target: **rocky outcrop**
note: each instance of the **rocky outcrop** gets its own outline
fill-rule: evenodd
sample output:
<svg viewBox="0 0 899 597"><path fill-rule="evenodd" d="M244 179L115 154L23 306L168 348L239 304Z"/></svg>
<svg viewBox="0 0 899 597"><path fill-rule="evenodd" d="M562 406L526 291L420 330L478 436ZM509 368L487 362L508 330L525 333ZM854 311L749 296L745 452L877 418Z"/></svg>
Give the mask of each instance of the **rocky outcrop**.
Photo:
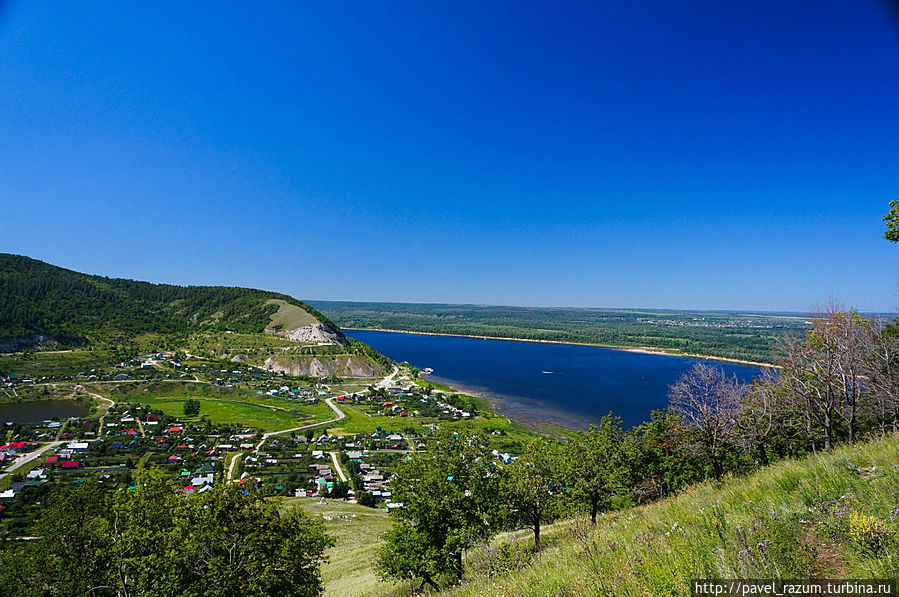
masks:
<svg viewBox="0 0 899 597"><path fill-rule="evenodd" d="M383 372L377 364L367 358L354 356L320 357L306 357L287 355L278 355L267 358L263 368L277 372L282 372L292 375L304 375L316 377L327 377L333 375L341 377L371 377L380 376Z"/></svg>
<svg viewBox="0 0 899 597"><path fill-rule="evenodd" d="M29 337L13 338L0 338L0 353L10 353L19 351L27 348L42 347L46 348L46 345L52 343L47 335L37 334Z"/></svg>
<svg viewBox="0 0 899 597"><path fill-rule="evenodd" d="M320 323L284 331L277 333L293 341L308 343L323 343L325 342L342 344L346 342L334 329Z"/></svg>

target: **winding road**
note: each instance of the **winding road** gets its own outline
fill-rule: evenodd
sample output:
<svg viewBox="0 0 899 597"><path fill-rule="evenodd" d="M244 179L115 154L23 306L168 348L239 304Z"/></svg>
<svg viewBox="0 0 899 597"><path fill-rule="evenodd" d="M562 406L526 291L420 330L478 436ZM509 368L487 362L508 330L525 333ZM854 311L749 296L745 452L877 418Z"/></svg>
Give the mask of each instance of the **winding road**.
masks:
<svg viewBox="0 0 899 597"><path fill-rule="evenodd" d="M325 421L317 422L304 425L294 428L264 433L256 447L255 452L259 452L266 439L270 437L286 433L303 430L328 424L339 421L347 416L333 403L334 396L325 400L326 404L335 412L336 417ZM384 387L389 384L398 373L398 367L394 366L393 371L378 383L376 387ZM354 393L359 394L365 393L369 390L365 389Z"/></svg>

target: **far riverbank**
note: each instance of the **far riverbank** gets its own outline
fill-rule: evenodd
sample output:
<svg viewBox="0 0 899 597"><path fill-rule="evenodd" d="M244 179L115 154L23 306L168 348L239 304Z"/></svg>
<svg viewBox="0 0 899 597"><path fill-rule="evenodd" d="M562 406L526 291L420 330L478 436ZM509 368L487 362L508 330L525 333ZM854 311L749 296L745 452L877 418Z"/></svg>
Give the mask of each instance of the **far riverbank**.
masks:
<svg viewBox="0 0 899 597"><path fill-rule="evenodd" d="M692 359L711 360L757 367L772 368L779 368L779 366L771 363L692 353L677 352L655 347L640 347L555 340L534 339L477 335L456 334L432 332L426 332L385 328L365 328L341 327L342 330L357 331L374 331L416 335L465 338L546 344L596 347L638 353L678 357Z"/></svg>

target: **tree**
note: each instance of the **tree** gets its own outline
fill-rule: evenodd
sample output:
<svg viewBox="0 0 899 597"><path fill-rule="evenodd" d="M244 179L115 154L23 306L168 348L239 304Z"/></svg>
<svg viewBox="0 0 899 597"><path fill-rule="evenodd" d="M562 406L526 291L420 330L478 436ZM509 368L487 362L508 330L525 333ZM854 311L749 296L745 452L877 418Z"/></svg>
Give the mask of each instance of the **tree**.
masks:
<svg viewBox="0 0 899 597"><path fill-rule="evenodd" d="M486 540L496 531L500 513L499 502L499 472L487 445L487 438L480 432L441 430L425 452L415 452L398 465L391 481L395 501L405 506L392 512L392 517L396 519L395 525L378 557L377 568L382 578L417 579L436 588L439 575L448 574L461 581L463 573L463 554L471 547Z"/></svg>
<svg viewBox="0 0 899 597"><path fill-rule="evenodd" d="M322 590L320 571L325 549L334 543L325 533L323 524L298 507L282 513L275 504L264 500L261 495L254 492L245 495L240 486L227 484L200 496L187 498L187 515L179 519L175 529L184 542L179 551L187 576L187 593L198 595L233 595L265 597L269 595L318 596Z"/></svg>
<svg viewBox="0 0 899 597"><path fill-rule="evenodd" d="M542 525L553 520L558 513L563 495L560 447L557 441L542 437L527 440L522 453L518 459L507 465L504 477L504 493L514 522L533 531L536 551L540 550L540 535Z"/></svg>
<svg viewBox="0 0 899 597"><path fill-rule="evenodd" d="M595 525L598 512L609 507L612 496L627 484L628 466L625 457L625 434L621 427L621 419L610 414L602 418L599 427L591 424L587 432L580 432L569 440L563 451L563 474L566 483L571 489L573 499L585 503L590 512L591 521Z"/></svg>
<svg viewBox="0 0 899 597"><path fill-rule="evenodd" d="M899 242L899 200L893 200L889 202L890 209L887 214L883 217L883 220L886 225L886 231L884 235L885 239L892 242Z"/></svg>
<svg viewBox="0 0 899 597"><path fill-rule="evenodd" d="M364 506L372 508L376 506L377 502L375 496L368 492L363 490L359 490L355 492L355 497L358 504Z"/></svg>
<svg viewBox="0 0 899 597"><path fill-rule="evenodd" d="M697 363L691 370L684 374L669 388L669 404L698 435L698 442L710 462L715 479L719 480L724 473L720 455L730 440L740 410L740 404L747 387L735 378L728 378L721 367Z"/></svg>
<svg viewBox="0 0 899 597"><path fill-rule="evenodd" d="M869 344L870 350L864 363L864 373L867 378L872 395L870 409L880 428L881 433L885 433L890 425L893 431L899 431L899 322L894 321L881 329L873 326L869 329Z"/></svg>
<svg viewBox="0 0 899 597"><path fill-rule="evenodd" d="M867 340L871 323L853 310L847 311L832 300L825 308L819 310L804 338L792 337L785 339L780 361L782 374L794 400L805 403L807 432L814 452L816 448L813 426L816 422L823 431L825 452L831 451L835 440L834 433L837 418L842 418L846 422L850 443L855 441L858 406L865 387L862 372L868 351Z"/></svg>
<svg viewBox="0 0 899 597"><path fill-rule="evenodd" d="M185 416L196 416L200 414L201 408L201 404L199 400L195 399L188 399L184 404L183 409Z"/></svg>
<svg viewBox="0 0 899 597"><path fill-rule="evenodd" d="M736 422L740 441L748 453L756 453L762 466L767 466L770 462L769 448L768 444L771 438L786 427L793 427L793 425L783 424L783 419L791 417L792 413L789 407L788 392L781 376L775 369L765 368L749 387L744 397L738 418Z"/></svg>
<svg viewBox="0 0 899 597"><path fill-rule="evenodd" d="M76 488L69 487L57 489L57 493L47 500L33 529L34 535L42 539L28 542L26 546L5 546L0 558L0 595L34 596L41 595L96 595L111 594L112 582L112 561L109 556L113 551L112 527L106 515L109 504L107 493L94 481L89 481Z"/></svg>

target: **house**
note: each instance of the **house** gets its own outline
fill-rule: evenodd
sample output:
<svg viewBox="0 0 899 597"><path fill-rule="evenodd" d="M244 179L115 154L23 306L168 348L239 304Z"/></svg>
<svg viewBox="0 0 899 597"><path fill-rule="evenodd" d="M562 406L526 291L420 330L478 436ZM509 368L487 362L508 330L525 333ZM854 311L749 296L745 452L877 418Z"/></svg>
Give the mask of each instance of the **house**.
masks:
<svg viewBox="0 0 899 597"><path fill-rule="evenodd" d="M199 487L203 485L212 485L214 481L214 475L210 473L211 474L196 477L191 480L192 487Z"/></svg>
<svg viewBox="0 0 899 597"><path fill-rule="evenodd" d="M70 450L75 453L84 453L88 451L89 445L87 442L77 442L73 441L68 444L67 447Z"/></svg>
<svg viewBox="0 0 899 597"><path fill-rule="evenodd" d="M78 461L63 461L60 463L60 467L64 469L76 469L80 466Z"/></svg>
<svg viewBox="0 0 899 597"><path fill-rule="evenodd" d="M59 457L55 455L47 457L46 462L48 464L53 464L57 463Z"/></svg>

